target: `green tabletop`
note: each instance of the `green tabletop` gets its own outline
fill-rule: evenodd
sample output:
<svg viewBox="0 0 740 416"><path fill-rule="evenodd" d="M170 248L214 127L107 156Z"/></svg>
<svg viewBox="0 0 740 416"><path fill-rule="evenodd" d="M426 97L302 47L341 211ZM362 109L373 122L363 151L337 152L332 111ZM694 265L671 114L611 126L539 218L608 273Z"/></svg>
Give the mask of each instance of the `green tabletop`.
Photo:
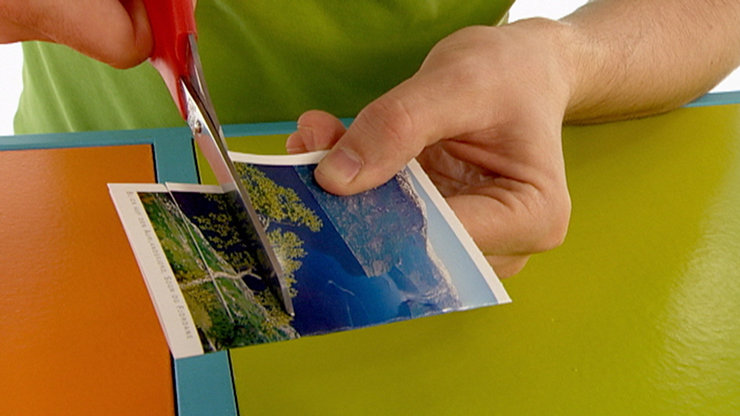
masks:
<svg viewBox="0 0 740 416"><path fill-rule="evenodd" d="M241 414L413 414L458 415L470 414L717 415L740 414L740 105L725 105L685 109L649 119L565 129L564 145L573 209L570 231L562 247L534 257L522 273L503 282L513 299L512 304L282 343L231 350L231 361L236 373L249 374L234 381ZM246 148L275 148L273 141L250 141Z"/></svg>

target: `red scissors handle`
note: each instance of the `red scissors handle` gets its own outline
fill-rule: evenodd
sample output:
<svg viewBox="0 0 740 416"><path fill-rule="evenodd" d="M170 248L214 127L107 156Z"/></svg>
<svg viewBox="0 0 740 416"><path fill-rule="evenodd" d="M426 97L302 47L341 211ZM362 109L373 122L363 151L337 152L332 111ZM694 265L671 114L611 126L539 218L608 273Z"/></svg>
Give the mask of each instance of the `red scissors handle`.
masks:
<svg viewBox="0 0 740 416"><path fill-rule="evenodd" d="M194 8L192 0L144 0L145 5L149 20L153 38L153 49L149 59L153 66L158 70L165 82L183 118L187 119L185 99L179 85L179 79L190 77L192 55L189 42L189 35L197 35L194 13Z"/></svg>

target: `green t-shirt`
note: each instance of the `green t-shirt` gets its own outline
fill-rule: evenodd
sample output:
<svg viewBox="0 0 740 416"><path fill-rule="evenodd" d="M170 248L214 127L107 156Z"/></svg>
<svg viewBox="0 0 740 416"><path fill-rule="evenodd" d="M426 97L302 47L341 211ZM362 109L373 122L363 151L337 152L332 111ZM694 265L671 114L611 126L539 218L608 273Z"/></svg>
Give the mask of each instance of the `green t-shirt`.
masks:
<svg viewBox="0 0 740 416"><path fill-rule="evenodd" d="M513 0L425 0L350 1L340 0L263 1L257 0L200 0L196 15L204 71L219 118L223 124L292 120L308 109L322 109L343 117L353 116L367 103L414 73L431 47L442 38L462 27L477 24L495 24L502 19ZM83 56L64 46L29 41L24 46L23 91L15 121L16 134L183 126L182 121L158 73L147 62L130 70L118 70Z"/></svg>

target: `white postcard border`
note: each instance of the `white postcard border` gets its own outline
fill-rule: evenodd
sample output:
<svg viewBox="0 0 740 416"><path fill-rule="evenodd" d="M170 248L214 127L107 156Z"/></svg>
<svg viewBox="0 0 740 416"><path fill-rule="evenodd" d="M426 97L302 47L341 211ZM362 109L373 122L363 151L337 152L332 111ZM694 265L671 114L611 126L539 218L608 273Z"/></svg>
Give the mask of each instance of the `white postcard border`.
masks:
<svg viewBox="0 0 740 416"><path fill-rule="evenodd" d="M425 192L438 209L440 213L450 226L479 271L482 274L498 303L510 303L511 299L493 269L449 205L418 162L415 159L409 162L408 167Z"/></svg>
<svg viewBox="0 0 740 416"><path fill-rule="evenodd" d="M140 269L167 340L172 354L175 359L204 354L204 352L193 320L176 279L138 195L139 192L168 193L167 186L159 184L108 184L109 190Z"/></svg>
<svg viewBox="0 0 740 416"><path fill-rule="evenodd" d="M185 183L171 182L167 182L163 185L167 188L165 189L174 192L187 192L210 193L223 193L222 187L218 185L208 185Z"/></svg>
<svg viewBox="0 0 740 416"><path fill-rule="evenodd" d="M297 154L283 155L264 155L236 152L229 152L229 157L235 162L265 165L282 166L293 166L315 164L319 163L322 158L329 152L322 149L322 151L317 151Z"/></svg>

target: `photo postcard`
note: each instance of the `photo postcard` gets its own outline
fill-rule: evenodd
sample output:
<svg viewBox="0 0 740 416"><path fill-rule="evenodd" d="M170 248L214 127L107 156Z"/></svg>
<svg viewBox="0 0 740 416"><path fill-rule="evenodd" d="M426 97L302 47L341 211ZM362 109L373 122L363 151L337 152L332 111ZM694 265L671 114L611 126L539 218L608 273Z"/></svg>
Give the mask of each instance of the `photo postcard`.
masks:
<svg viewBox="0 0 740 416"><path fill-rule="evenodd" d="M218 186L183 184L109 184L110 191L153 301L175 359L241 346L274 342L508 302L510 298L486 260L416 161L381 187L353 196L335 196L321 189L312 176L323 151L298 155L272 156L231 153L231 157L283 271L296 314L286 315L278 299L265 282L248 243L240 237L238 219L232 213L229 200Z"/></svg>

